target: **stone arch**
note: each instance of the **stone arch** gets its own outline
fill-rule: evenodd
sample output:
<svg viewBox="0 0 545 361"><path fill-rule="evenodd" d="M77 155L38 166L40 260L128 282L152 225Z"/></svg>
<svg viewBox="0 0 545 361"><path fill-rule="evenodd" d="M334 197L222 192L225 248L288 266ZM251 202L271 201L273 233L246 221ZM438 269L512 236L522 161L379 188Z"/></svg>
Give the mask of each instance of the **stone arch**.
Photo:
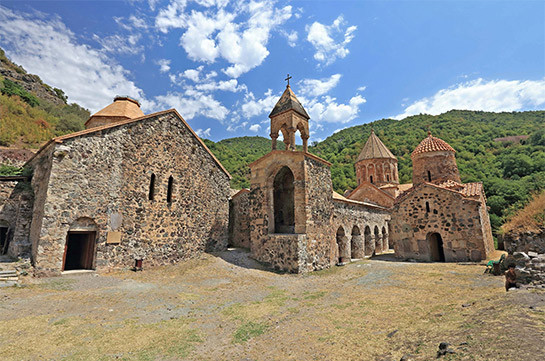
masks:
<svg viewBox="0 0 545 361"><path fill-rule="evenodd" d="M351 258L350 251L349 242L344 229L342 225L337 229L336 236L336 240L338 252L338 262L341 264L345 263L350 262Z"/></svg>
<svg viewBox="0 0 545 361"><path fill-rule="evenodd" d="M375 225L374 230L374 235L375 247L374 254L377 254L382 253L382 240L380 234L380 232L378 226Z"/></svg>
<svg viewBox="0 0 545 361"><path fill-rule="evenodd" d="M63 260L63 270L85 269L94 270L96 250L96 239L98 239L98 227L96 223L92 218L84 217L80 217L73 222L68 230L67 235Z"/></svg>
<svg viewBox="0 0 545 361"><path fill-rule="evenodd" d="M355 224L352 229L351 238L351 258L356 259L360 259L364 258L365 254L364 251L365 249L364 240L361 234L359 227Z"/></svg>
<svg viewBox="0 0 545 361"><path fill-rule="evenodd" d="M389 234L388 234L385 226L383 226L382 229L382 246L383 251L389 250L390 249L389 242Z"/></svg>
<svg viewBox="0 0 545 361"><path fill-rule="evenodd" d="M438 262L445 262L445 258L443 246L443 241L441 235L438 233L431 232L427 234L426 239L427 240L430 252L429 256L431 261Z"/></svg>
<svg viewBox="0 0 545 361"><path fill-rule="evenodd" d="M302 140L303 150L305 152L309 151L308 150L308 143L309 135L307 131L303 122L304 121L300 121L297 123L296 130L297 131L299 131L300 136Z"/></svg>
<svg viewBox="0 0 545 361"><path fill-rule="evenodd" d="M370 256L374 253L375 246L371 232L370 226L366 226L364 230L364 239L365 243L364 250L366 256Z"/></svg>
<svg viewBox="0 0 545 361"><path fill-rule="evenodd" d="M10 226L9 222L3 219L0 219L0 255L3 255L7 253L9 246L9 241Z"/></svg>
<svg viewBox="0 0 545 361"><path fill-rule="evenodd" d="M283 166L275 175L273 183L273 193L274 225L275 233L295 233L295 200L294 177L293 173L289 167Z"/></svg>
<svg viewBox="0 0 545 361"><path fill-rule="evenodd" d="M368 181L371 183L373 183L377 181L375 171L375 167L373 164L369 164L371 165L368 165L368 170L367 168L368 174Z"/></svg>

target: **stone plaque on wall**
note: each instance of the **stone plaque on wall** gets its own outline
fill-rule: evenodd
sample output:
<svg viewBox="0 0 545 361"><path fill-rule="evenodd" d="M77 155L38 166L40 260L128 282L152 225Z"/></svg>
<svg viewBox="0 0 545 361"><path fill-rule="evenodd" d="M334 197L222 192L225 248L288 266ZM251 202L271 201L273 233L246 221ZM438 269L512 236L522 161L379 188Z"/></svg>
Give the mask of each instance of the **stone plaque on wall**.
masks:
<svg viewBox="0 0 545 361"><path fill-rule="evenodd" d="M121 243L121 232L111 231L107 233L107 238L106 243L109 244L117 244Z"/></svg>

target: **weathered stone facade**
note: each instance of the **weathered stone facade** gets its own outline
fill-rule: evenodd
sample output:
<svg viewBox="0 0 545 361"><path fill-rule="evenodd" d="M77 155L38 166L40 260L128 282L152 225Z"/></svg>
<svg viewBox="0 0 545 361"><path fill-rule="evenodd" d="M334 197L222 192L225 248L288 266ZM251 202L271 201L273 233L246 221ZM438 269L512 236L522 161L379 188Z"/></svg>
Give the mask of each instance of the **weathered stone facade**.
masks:
<svg viewBox="0 0 545 361"><path fill-rule="evenodd" d="M516 231L507 233L503 236L504 248L509 254L513 254L515 252L524 252L526 253L530 251L536 252L541 254L545 254L545 228L540 232L530 232L532 231L516 232Z"/></svg>
<svg viewBox="0 0 545 361"><path fill-rule="evenodd" d="M336 247L335 258L340 263L345 263L355 259L359 259L388 251L390 247L389 240L389 235L390 211L385 208L362 203L345 199L333 199L334 210L334 214L332 222L334 232L336 232ZM375 233L375 229L378 229L378 233Z"/></svg>
<svg viewBox="0 0 545 361"><path fill-rule="evenodd" d="M29 239L29 235L32 216L33 198L33 193L28 180L24 177L0 177L0 254L6 254L15 258L16 257L30 258L31 250L31 245Z"/></svg>
<svg viewBox="0 0 545 361"><path fill-rule="evenodd" d="M250 249L250 202L249 198L250 192L248 189L243 189L233 195L230 201L229 222L229 245L236 247Z"/></svg>
<svg viewBox="0 0 545 361"><path fill-rule="evenodd" d="M31 235L33 246L33 259L36 270L55 273L62 270L66 261L67 235L71 232L79 234L85 231L80 224L88 224L88 229L95 229L91 269L134 266L134 259L143 258L146 265L157 265L193 257L206 250L225 249L228 240L229 175L178 114L173 110L150 115L137 121L126 121L110 126L85 131L58 138L43 148L29 164L35 171L32 181L35 197Z"/></svg>
<svg viewBox="0 0 545 361"><path fill-rule="evenodd" d="M396 258L409 258L426 261L479 261L486 258L494 249L492 235L485 201L479 197L475 198L469 198L456 191L446 189L427 183L423 183L416 187L397 202L392 211L392 233L391 237L394 241ZM438 247L434 242L442 242L443 255L434 254L434 248Z"/></svg>

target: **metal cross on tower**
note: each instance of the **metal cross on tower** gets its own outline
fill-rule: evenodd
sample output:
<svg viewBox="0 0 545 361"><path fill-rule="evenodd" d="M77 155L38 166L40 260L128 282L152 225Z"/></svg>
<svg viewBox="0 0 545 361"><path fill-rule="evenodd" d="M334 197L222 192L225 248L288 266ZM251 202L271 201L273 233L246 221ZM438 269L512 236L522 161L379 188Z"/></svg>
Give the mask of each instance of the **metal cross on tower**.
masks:
<svg viewBox="0 0 545 361"><path fill-rule="evenodd" d="M285 80L286 82L287 80L287 84L289 87L290 83L289 85L289 80L292 78L289 74L288 72L287 77Z"/></svg>

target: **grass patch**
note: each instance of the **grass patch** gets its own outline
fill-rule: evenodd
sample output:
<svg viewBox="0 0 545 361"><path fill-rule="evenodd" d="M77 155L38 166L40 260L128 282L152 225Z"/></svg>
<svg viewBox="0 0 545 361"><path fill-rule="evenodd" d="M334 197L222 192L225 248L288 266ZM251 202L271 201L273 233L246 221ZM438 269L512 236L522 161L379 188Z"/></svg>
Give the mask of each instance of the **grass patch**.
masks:
<svg viewBox="0 0 545 361"><path fill-rule="evenodd" d="M267 330L268 326L266 323L261 323L253 322L249 321L241 325L233 335L233 343L241 343L245 342L254 337L258 336L262 334Z"/></svg>
<svg viewBox="0 0 545 361"><path fill-rule="evenodd" d="M69 291L73 289L73 284L77 281L73 279L61 278L56 278L48 281L44 283L40 284L40 287L46 289L60 291Z"/></svg>
<svg viewBox="0 0 545 361"><path fill-rule="evenodd" d="M309 292L307 291L303 293L303 298L306 300L315 300L323 297L328 293L325 291Z"/></svg>

